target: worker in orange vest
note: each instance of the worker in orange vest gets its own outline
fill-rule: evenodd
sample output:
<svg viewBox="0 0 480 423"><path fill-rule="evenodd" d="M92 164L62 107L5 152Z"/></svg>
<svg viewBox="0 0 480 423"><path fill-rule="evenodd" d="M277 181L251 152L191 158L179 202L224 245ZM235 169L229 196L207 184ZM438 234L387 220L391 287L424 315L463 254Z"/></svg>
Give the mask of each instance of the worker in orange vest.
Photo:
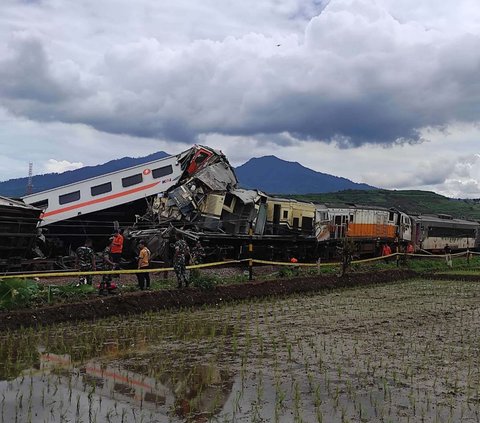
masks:
<svg viewBox="0 0 480 423"><path fill-rule="evenodd" d="M392 252L390 246L388 244L384 244L382 250L382 256L388 256L392 254Z"/></svg>
<svg viewBox="0 0 480 423"><path fill-rule="evenodd" d="M123 233L123 229L118 229L113 237L110 247L110 252L112 260L116 265L118 267L119 262L120 263L123 251L124 238Z"/></svg>

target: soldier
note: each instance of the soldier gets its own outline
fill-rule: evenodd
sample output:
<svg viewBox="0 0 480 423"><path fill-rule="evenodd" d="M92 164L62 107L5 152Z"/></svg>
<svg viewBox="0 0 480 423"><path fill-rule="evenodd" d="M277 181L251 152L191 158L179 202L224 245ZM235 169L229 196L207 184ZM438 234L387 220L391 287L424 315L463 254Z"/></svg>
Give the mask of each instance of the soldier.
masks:
<svg viewBox="0 0 480 423"><path fill-rule="evenodd" d="M111 291L113 287L112 284L112 274L102 274L102 280L99 286L99 295L103 295ZM104 250L102 255L103 261L103 270L114 270L116 266L112 259L110 251L110 247L107 246Z"/></svg>
<svg viewBox="0 0 480 423"><path fill-rule="evenodd" d="M192 250L192 264L198 264L203 263L204 260L206 255L205 251L200 241L201 240L198 240Z"/></svg>
<svg viewBox="0 0 480 423"><path fill-rule="evenodd" d="M186 276L186 263L190 256L190 253L188 245L183 239L182 235L178 231L175 236L176 240L174 247L175 251L173 259L173 265L178 282L178 288L182 288L184 282L186 287L188 287L189 282Z"/></svg>
<svg viewBox="0 0 480 423"><path fill-rule="evenodd" d="M92 248L92 242L90 239L86 239L84 245L77 248L76 253L76 261L75 266L78 270L83 271L95 271L95 254ZM80 276L80 280L79 284L87 284L92 285L93 275L87 275L85 276Z"/></svg>

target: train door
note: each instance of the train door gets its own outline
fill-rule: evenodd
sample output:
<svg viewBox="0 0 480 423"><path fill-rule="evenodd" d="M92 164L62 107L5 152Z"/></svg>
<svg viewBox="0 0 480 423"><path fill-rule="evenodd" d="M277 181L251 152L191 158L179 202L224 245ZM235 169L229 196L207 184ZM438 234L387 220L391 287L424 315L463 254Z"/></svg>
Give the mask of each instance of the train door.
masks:
<svg viewBox="0 0 480 423"><path fill-rule="evenodd" d="M256 235L263 235L265 227L267 216L267 206L264 202L259 205L258 213L256 219L255 229L254 231Z"/></svg>
<svg viewBox="0 0 480 423"><path fill-rule="evenodd" d="M382 216L381 212L376 211L375 214L374 232L376 237L379 238L384 236L383 225L383 217L385 216Z"/></svg>
<svg viewBox="0 0 480 423"><path fill-rule="evenodd" d="M315 235L318 241L322 241L326 240L330 238L329 223L328 211L326 209L316 209L315 216Z"/></svg>
<svg viewBox="0 0 480 423"><path fill-rule="evenodd" d="M399 236L401 240L406 241L411 241L412 239L412 227L411 220L409 216L403 213L399 213Z"/></svg>
<svg viewBox="0 0 480 423"><path fill-rule="evenodd" d="M274 204L273 217L273 234L278 234L279 230L280 223L281 209L281 205L279 204Z"/></svg>
<svg viewBox="0 0 480 423"><path fill-rule="evenodd" d="M345 237L346 236L348 220L349 216L347 215L336 215L334 218L334 235L335 239L341 239Z"/></svg>

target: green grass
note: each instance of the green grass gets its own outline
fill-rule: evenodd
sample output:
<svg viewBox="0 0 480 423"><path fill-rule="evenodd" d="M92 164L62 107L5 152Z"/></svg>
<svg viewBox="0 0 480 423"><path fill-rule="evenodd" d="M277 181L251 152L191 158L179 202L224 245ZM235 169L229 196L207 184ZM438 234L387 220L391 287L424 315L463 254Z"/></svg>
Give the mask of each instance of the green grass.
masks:
<svg viewBox="0 0 480 423"><path fill-rule="evenodd" d="M0 281L0 310L5 310L29 307L41 307L48 304L80 301L98 296L95 280L93 286L87 285L76 286L72 284L50 286L31 280L13 279ZM347 273L397 270L395 269L411 269L419 272L445 274L480 274L480 257L476 256L471 258L469 264L465 257L453 257L453 269L448 268L443 257L435 256L435 258L409 258L403 264L400 260L398 268L394 257L387 262L383 260L364 263L352 264ZM190 274L191 286L204 290L210 290L219 285L223 285L248 283L248 275L242 274L231 276L222 276L198 270L192 270ZM314 267L301 267L297 269L290 267L280 267L268 274L262 274L254 267L254 277L256 281L277 279L281 278L286 279L304 276L318 276L318 268ZM153 291L176 289L177 283L175 278L165 279L161 276L152 277L151 287ZM332 276L340 274L340 264L329 266L322 266L320 270L320 276ZM137 285L132 284L118 286L118 291L123 293L138 291Z"/></svg>

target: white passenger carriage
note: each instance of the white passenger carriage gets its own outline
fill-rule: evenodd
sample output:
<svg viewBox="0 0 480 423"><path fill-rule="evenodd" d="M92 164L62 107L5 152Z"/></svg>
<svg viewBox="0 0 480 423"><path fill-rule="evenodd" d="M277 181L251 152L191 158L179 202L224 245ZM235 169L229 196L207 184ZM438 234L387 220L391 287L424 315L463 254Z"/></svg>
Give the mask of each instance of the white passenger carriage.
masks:
<svg viewBox="0 0 480 423"><path fill-rule="evenodd" d="M164 192L177 183L186 168L181 163L184 158L192 153L192 148L179 154L96 177L23 197L24 202L44 210L40 226L45 226L79 216L93 213Z"/></svg>
<svg viewBox="0 0 480 423"><path fill-rule="evenodd" d="M476 248L479 228L478 222L461 219L457 219L445 214L438 215L427 215L413 216L412 219L414 224L413 237L414 243L417 249L438 252L443 251L447 243L452 250L463 250Z"/></svg>

